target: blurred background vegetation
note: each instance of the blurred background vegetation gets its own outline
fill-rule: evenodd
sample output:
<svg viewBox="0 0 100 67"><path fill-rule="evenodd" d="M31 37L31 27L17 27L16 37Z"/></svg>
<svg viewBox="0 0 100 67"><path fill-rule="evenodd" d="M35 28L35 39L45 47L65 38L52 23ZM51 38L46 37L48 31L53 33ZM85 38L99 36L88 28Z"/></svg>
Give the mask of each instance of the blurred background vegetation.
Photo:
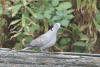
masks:
<svg viewBox="0 0 100 67"><path fill-rule="evenodd" d="M19 50L23 48L23 45L28 43L40 35L46 32L56 23L61 23L64 27L59 30L57 34L57 43L52 48L48 49L53 52L56 51L75 52L100 53L100 0L0 0L0 47L10 48Z"/></svg>

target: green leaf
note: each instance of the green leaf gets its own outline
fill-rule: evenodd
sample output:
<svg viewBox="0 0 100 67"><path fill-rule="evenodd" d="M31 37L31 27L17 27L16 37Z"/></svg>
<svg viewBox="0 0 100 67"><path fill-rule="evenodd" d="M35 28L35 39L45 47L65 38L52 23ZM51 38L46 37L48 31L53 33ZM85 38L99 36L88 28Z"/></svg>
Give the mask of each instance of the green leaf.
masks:
<svg viewBox="0 0 100 67"><path fill-rule="evenodd" d="M18 4L14 6L12 6L12 16L14 17L18 12L22 6L22 4Z"/></svg>
<svg viewBox="0 0 100 67"><path fill-rule="evenodd" d="M60 22L62 26L67 27L69 23L69 21L65 19Z"/></svg>
<svg viewBox="0 0 100 67"><path fill-rule="evenodd" d="M71 17L72 20L73 16L67 15L70 13L74 11L75 10L58 10L60 11L56 11L56 14L59 16L66 16Z"/></svg>
<svg viewBox="0 0 100 67"><path fill-rule="evenodd" d="M79 28L76 24L72 23L71 22L70 26L72 29L74 33L74 34L78 35L82 33L79 29Z"/></svg>
<svg viewBox="0 0 100 67"><path fill-rule="evenodd" d="M44 18L42 14L41 13L37 13L37 15L36 13L37 19L43 19Z"/></svg>
<svg viewBox="0 0 100 67"><path fill-rule="evenodd" d="M68 20L69 20L73 18L75 16L71 15L68 15L64 18Z"/></svg>
<svg viewBox="0 0 100 67"><path fill-rule="evenodd" d="M17 20L15 20L11 22L9 26L13 25L19 22L20 21L22 20L19 19Z"/></svg>
<svg viewBox="0 0 100 67"><path fill-rule="evenodd" d="M25 36L25 34L21 33L20 35L16 37L18 41L21 41Z"/></svg>
<svg viewBox="0 0 100 67"><path fill-rule="evenodd" d="M37 26L33 25L31 26L30 27L30 33L32 33L32 34L41 27L39 25Z"/></svg>
<svg viewBox="0 0 100 67"><path fill-rule="evenodd" d="M44 17L50 19L51 17L51 11L50 10L46 10L44 13Z"/></svg>
<svg viewBox="0 0 100 67"><path fill-rule="evenodd" d="M11 36L10 40L11 39L18 36L22 34L23 33L19 32L17 33L12 36Z"/></svg>
<svg viewBox="0 0 100 67"><path fill-rule="evenodd" d="M52 20L48 20L49 25L51 26L55 24L56 22L55 21L51 19Z"/></svg>
<svg viewBox="0 0 100 67"><path fill-rule="evenodd" d="M36 30L34 25L30 26L30 33L32 33ZM36 26L36 28L37 28L37 27Z"/></svg>
<svg viewBox="0 0 100 67"><path fill-rule="evenodd" d="M45 18L50 19L52 15L54 12L54 7L50 7L52 6L48 7L44 12L43 10L44 16Z"/></svg>
<svg viewBox="0 0 100 67"><path fill-rule="evenodd" d="M38 25L35 23L35 19L33 17L32 19L28 17L26 17L24 18L28 21L27 25L30 23L34 25Z"/></svg>
<svg viewBox="0 0 100 67"><path fill-rule="evenodd" d="M67 9L66 13L69 14L75 11L72 9L68 10Z"/></svg>
<svg viewBox="0 0 100 67"><path fill-rule="evenodd" d="M53 6L57 6L59 4L59 0L52 0L52 4Z"/></svg>
<svg viewBox="0 0 100 67"><path fill-rule="evenodd" d="M60 44L63 45L67 44L72 40L69 38L64 38L60 40Z"/></svg>
<svg viewBox="0 0 100 67"><path fill-rule="evenodd" d="M54 16L52 19L53 21L60 20L62 18L59 16Z"/></svg>
<svg viewBox="0 0 100 67"><path fill-rule="evenodd" d="M100 16L100 11L98 9L98 15L97 13L96 20L99 25L100 25L100 18L99 20Z"/></svg>
<svg viewBox="0 0 100 67"><path fill-rule="evenodd" d="M36 15L30 7L26 6L25 6L28 11L32 14L32 16L36 18L37 16Z"/></svg>
<svg viewBox="0 0 100 67"><path fill-rule="evenodd" d="M30 42L34 39L32 36L27 36L25 42L26 44Z"/></svg>
<svg viewBox="0 0 100 67"><path fill-rule="evenodd" d="M29 17L29 12L24 12L24 16L27 17Z"/></svg>
<svg viewBox="0 0 100 67"><path fill-rule="evenodd" d="M100 26L93 17L93 21L95 25L97 30L100 32Z"/></svg>
<svg viewBox="0 0 100 67"><path fill-rule="evenodd" d="M25 26L24 28L24 32L29 32L29 31Z"/></svg>
<svg viewBox="0 0 100 67"><path fill-rule="evenodd" d="M66 2L59 4L59 6L55 9L60 10L65 10L71 8L72 6L70 2Z"/></svg>
<svg viewBox="0 0 100 67"><path fill-rule="evenodd" d="M96 28L100 33L100 25L96 24Z"/></svg>
<svg viewBox="0 0 100 67"><path fill-rule="evenodd" d="M58 10L60 11L56 11L56 14L59 16L66 16L67 15L67 11L65 10Z"/></svg>
<svg viewBox="0 0 100 67"><path fill-rule="evenodd" d="M72 23L70 25L74 30L79 28L78 27L76 24Z"/></svg>
<svg viewBox="0 0 100 67"><path fill-rule="evenodd" d="M87 35L85 35L81 34L80 36L81 40L86 40L88 43L89 39Z"/></svg>
<svg viewBox="0 0 100 67"><path fill-rule="evenodd" d="M84 47L86 46L86 44L82 42L75 42L74 44L75 46Z"/></svg>
<svg viewBox="0 0 100 67"><path fill-rule="evenodd" d="M51 13L56 9L53 7L51 7L47 10L50 11Z"/></svg>

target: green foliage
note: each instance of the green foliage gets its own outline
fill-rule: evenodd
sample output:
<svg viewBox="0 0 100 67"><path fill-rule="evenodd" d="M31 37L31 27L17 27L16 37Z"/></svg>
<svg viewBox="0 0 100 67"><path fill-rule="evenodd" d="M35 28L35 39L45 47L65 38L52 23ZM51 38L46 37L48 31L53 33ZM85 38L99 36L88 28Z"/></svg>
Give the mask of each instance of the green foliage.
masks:
<svg viewBox="0 0 100 67"><path fill-rule="evenodd" d="M57 48L61 49L62 51L66 51L70 49L70 51L80 52L84 52L86 51L81 51L81 48L86 48L87 53L88 52L91 52L93 49L93 45L97 43L98 37L97 32L100 32L100 12L99 10L96 19L94 18L94 14L95 16L97 11L96 4L97 6L96 1L98 0L81 0L83 1L77 0L76 3L76 7L74 11L72 8L72 4L71 4L73 0L67 0L70 2L64 2L60 0L39 0L38 2L34 2L34 0L13 0L12 2L8 0L2 3L2 0L0 2L0 23L2 27L8 28L9 32L9 34L7 35L2 31L3 35L2 33L3 40L7 41L8 40L12 40L10 39L16 38L16 43L14 47L14 48L18 49L22 49L22 47L23 45L28 43L34 39L38 36L46 32L56 23L61 23L64 28L62 28L58 31L57 36L58 36L58 40L56 44L57 44ZM6 15L7 19L3 16L3 14ZM59 50L57 49L55 48L55 50ZM10 21L6 20L9 19ZM9 27L4 27L7 26ZM74 47L75 49L72 48ZM74 20L71 20L72 19Z"/></svg>
<svg viewBox="0 0 100 67"><path fill-rule="evenodd" d="M52 3L53 6L57 6L59 4L59 0L53 0Z"/></svg>
<svg viewBox="0 0 100 67"><path fill-rule="evenodd" d="M71 39L69 38L64 38L60 40L60 44L65 45L69 43L70 41L71 43Z"/></svg>
<svg viewBox="0 0 100 67"><path fill-rule="evenodd" d="M14 17L18 18L14 20L9 24L9 29L12 25L13 26L15 27L11 28L10 32L12 33L10 34L14 34L10 37L10 39L15 38L17 38L18 42L16 43L15 47L17 47L21 44L26 44L33 40L35 36L35 32L38 36L42 33L39 32L43 31L41 32L45 31L44 32L48 31L48 29L49 27L54 25L57 21L57 23L61 23L63 26L67 28L69 23L70 23L70 20L74 17L71 13L75 11L71 9L68 9L72 7L71 3L67 2L62 2L61 4L59 0L53 0L49 1L43 0L37 3L31 3L31 1L24 0L22 1L18 1L13 5L6 10L4 11L10 11L9 13L12 15L6 14L13 17ZM69 41L70 42L71 39L64 38L66 39L62 39L60 42L60 44L63 44L63 41L66 45ZM41 6L38 7L38 4L39 6L41 2L42 3ZM22 49L20 48L22 47L18 48L18 49ZM34 5L34 6L31 5L35 4ZM17 16L20 15L19 17ZM40 25L41 24L43 25ZM67 42L64 42L65 41Z"/></svg>
<svg viewBox="0 0 100 67"><path fill-rule="evenodd" d="M97 31L99 31L100 33L100 18L99 20L100 15L100 11L99 10L96 18L96 21L93 17L93 21L96 27Z"/></svg>
<svg viewBox="0 0 100 67"><path fill-rule="evenodd" d="M71 3L67 2L66 2L59 4L60 5L56 8L59 12L61 10L65 10L71 8L72 7Z"/></svg>
<svg viewBox="0 0 100 67"><path fill-rule="evenodd" d="M1 23L2 28L5 24L5 22L2 18Z"/></svg>
<svg viewBox="0 0 100 67"><path fill-rule="evenodd" d="M74 44L75 46L84 47L86 46L86 44L82 42L75 42Z"/></svg>
<svg viewBox="0 0 100 67"><path fill-rule="evenodd" d="M89 42L89 39L87 35L85 35L81 34L80 36L81 40L83 40L87 42Z"/></svg>
<svg viewBox="0 0 100 67"><path fill-rule="evenodd" d="M19 11L22 6L22 4L18 4L16 5L11 7L12 11L12 16L15 16Z"/></svg>
<svg viewBox="0 0 100 67"><path fill-rule="evenodd" d="M72 13L74 10L71 9L71 10L68 10L68 8L71 8L71 3L68 2L64 2L64 3L59 3L59 0L54 0L54 1L57 1L57 4L55 4L55 2L51 1L51 3L48 3L48 5L47 5L48 7L47 7L43 5L42 8L38 11L38 13L37 13L37 19L43 20L45 17L48 23L52 25L57 22L61 23L64 26L66 27L68 26L69 22L70 19L72 19L74 16L69 13ZM51 4L53 4L53 6ZM59 4L59 5L58 4ZM58 5L58 6L57 5Z"/></svg>

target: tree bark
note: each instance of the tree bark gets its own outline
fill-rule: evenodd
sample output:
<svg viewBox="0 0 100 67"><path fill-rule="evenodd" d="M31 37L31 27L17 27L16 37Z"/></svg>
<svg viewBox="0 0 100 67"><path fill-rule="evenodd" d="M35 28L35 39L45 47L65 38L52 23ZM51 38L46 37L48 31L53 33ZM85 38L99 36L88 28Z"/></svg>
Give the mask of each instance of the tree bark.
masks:
<svg viewBox="0 0 100 67"><path fill-rule="evenodd" d="M0 67L100 67L100 60L99 56L100 56L99 54L83 54L79 53L65 52L56 52L52 53L48 52L50 53L45 53L35 52L31 50L24 51L20 50L21 51L6 49L8 48L1 48L0 51Z"/></svg>

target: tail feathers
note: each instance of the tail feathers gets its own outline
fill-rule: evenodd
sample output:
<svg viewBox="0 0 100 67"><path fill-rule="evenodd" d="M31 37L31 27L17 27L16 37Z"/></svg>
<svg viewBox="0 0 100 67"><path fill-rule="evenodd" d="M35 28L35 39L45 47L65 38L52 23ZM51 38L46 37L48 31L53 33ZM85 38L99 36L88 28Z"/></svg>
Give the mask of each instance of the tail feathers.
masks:
<svg viewBox="0 0 100 67"><path fill-rule="evenodd" d="M29 43L25 45L23 46L25 47L31 47L30 43Z"/></svg>
<svg viewBox="0 0 100 67"><path fill-rule="evenodd" d="M26 47L23 49L21 50L26 50L31 48L33 47Z"/></svg>
<svg viewBox="0 0 100 67"><path fill-rule="evenodd" d="M26 47L31 47L36 48L38 46L32 45L29 43L25 45L23 46Z"/></svg>
<svg viewBox="0 0 100 67"><path fill-rule="evenodd" d="M34 46L29 43L29 44L24 45L24 49L21 50L25 50L33 48L39 48L36 46Z"/></svg>

